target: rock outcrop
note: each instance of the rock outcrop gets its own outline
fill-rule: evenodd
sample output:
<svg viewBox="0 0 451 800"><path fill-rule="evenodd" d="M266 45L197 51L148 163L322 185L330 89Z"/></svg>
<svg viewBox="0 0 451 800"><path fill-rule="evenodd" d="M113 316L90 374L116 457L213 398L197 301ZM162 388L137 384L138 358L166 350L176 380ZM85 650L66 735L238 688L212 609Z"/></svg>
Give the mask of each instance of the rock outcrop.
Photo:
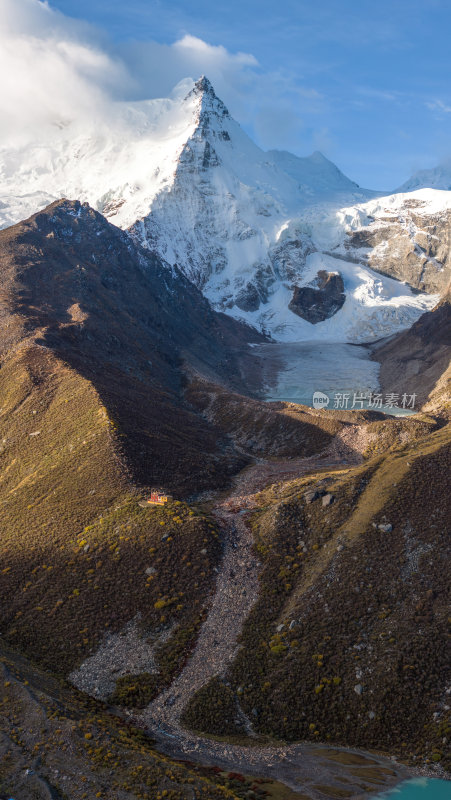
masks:
<svg viewBox="0 0 451 800"><path fill-rule="evenodd" d="M333 316L343 305L346 298L343 280L340 274L319 270L313 286L295 286L293 297L289 305L289 309L299 316L311 323L316 324Z"/></svg>
<svg viewBox="0 0 451 800"><path fill-rule="evenodd" d="M356 258L376 271L405 282L415 289L433 294L443 294L451 278L451 210L445 210L439 213L430 214L425 203L418 199L406 199L395 213L376 218L369 217L365 225L349 232L345 247L350 257Z"/></svg>

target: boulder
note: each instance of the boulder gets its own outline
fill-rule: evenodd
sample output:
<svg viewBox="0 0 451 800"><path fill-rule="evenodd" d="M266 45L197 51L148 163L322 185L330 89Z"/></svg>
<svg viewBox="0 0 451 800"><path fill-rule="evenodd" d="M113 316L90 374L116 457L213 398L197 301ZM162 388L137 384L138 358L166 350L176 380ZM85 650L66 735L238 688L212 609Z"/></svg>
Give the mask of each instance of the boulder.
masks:
<svg viewBox="0 0 451 800"><path fill-rule="evenodd" d="M312 490L308 490L308 491L304 493L304 499L307 504L310 504L320 496L318 492L319 491Z"/></svg>
<svg viewBox="0 0 451 800"><path fill-rule="evenodd" d="M249 282L238 294L235 299L235 303L242 311L251 312L258 310L261 300L258 290L253 283Z"/></svg>
<svg viewBox="0 0 451 800"><path fill-rule="evenodd" d="M314 286L295 287L292 299L288 307L294 313L311 323L316 324L333 316L343 305L346 298L343 280L339 273L331 273L321 269L317 274Z"/></svg>

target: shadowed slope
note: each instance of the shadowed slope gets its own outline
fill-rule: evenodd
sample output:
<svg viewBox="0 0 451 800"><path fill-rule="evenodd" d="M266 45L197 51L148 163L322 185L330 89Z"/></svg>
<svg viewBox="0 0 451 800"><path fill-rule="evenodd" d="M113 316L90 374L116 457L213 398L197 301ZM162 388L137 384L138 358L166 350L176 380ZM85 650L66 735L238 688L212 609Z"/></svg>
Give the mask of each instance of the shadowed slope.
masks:
<svg viewBox="0 0 451 800"><path fill-rule="evenodd" d="M181 395L183 380L182 361L186 360L215 380L238 374L228 344L256 337L251 331L214 313L198 291L176 270L168 271L158 259L136 247L126 235L88 207L66 201L60 201L27 221L0 233L0 269L5 316L1 342L4 353L25 340L46 346L94 385L116 426L127 461L135 479L144 483L161 482L177 492L219 484L241 463L216 431L183 403Z"/></svg>
<svg viewBox="0 0 451 800"><path fill-rule="evenodd" d="M382 342L374 348L374 358L381 363L380 381L385 392L411 393L415 392L418 398L417 406L426 404L426 410L449 417L451 396L450 384L451 378L451 288L449 288L438 305L430 312L425 313L410 329L392 338L387 342Z"/></svg>
<svg viewBox="0 0 451 800"><path fill-rule="evenodd" d="M45 674L0 645L0 678L2 682L2 697L0 703L0 790L2 796L38 800L77 800L82 797L97 797L112 800L136 800L143 797L164 797L168 800L190 800L195 796L207 796L213 800L222 800L235 797L225 779L219 782L211 772L195 770L186 764L176 763L152 750L152 742L134 727L106 712L105 707Z"/></svg>
<svg viewBox="0 0 451 800"><path fill-rule="evenodd" d="M227 373L232 352L227 342L245 341L245 329L216 315L201 296L177 271L168 272L159 261L137 249L124 234L86 206L62 200L29 220L0 233L1 348L0 407L0 607L3 637L50 669L67 674L97 646L107 630L118 631L139 612L144 629L174 629L161 660L161 681L167 681L186 655L202 616L220 552L215 529L204 517L177 502L158 512L139 508L136 484L163 483L175 493L221 485L247 460L237 454L224 436L183 401L183 359L219 379Z"/></svg>

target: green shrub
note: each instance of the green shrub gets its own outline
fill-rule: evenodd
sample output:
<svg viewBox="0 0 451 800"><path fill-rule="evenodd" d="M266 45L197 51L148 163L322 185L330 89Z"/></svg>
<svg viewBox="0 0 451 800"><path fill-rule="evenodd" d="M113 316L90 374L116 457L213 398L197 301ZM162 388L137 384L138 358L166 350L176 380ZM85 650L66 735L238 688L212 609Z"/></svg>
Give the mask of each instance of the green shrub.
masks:
<svg viewBox="0 0 451 800"><path fill-rule="evenodd" d="M244 726L238 718L238 708L236 696L230 687L226 686L218 677L215 677L193 695L182 716L182 724L191 729L215 735L235 735L244 733Z"/></svg>
<svg viewBox="0 0 451 800"><path fill-rule="evenodd" d="M161 679L159 675L145 672L137 675L125 675L117 680L114 692L110 695L109 700L112 704L136 708L144 708L158 695L161 690Z"/></svg>

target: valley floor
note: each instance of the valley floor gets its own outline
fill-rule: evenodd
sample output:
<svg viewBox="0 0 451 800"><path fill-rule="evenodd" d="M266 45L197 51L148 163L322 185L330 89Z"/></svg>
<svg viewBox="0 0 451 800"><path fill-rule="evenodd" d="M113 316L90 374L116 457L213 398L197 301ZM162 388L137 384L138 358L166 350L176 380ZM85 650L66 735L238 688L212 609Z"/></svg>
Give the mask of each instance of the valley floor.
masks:
<svg viewBox="0 0 451 800"><path fill-rule="evenodd" d="M224 677L239 651L243 626L258 598L261 567L254 546L254 537L248 518L262 503L261 491L271 491L272 497L283 496L291 482L312 474L319 478L345 472L361 465L371 442L366 423L346 424L319 454L302 458L260 459L236 476L231 493L201 498L204 504L215 518L222 532L223 556L218 568L215 590L194 650L184 668L171 684L142 712L124 712L128 721L139 728L145 728L164 755L201 768L209 765L222 772L236 773L283 784L304 800L320 800L325 797L362 798L390 788L411 775L413 770L379 753L308 743L285 743L254 733L251 719L239 708L243 732L242 736L216 738L188 730L183 721L183 713L196 692L216 676Z"/></svg>
<svg viewBox="0 0 451 800"><path fill-rule="evenodd" d="M212 510L223 532L224 553L208 615L200 633L195 650L184 669L168 689L158 696L141 715L133 717L133 721L148 730L163 752L176 757L280 781L298 792L308 792L302 797L319 798L330 792L329 796L357 797L394 785L407 776L407 769L381 756L360 751L340 750L307 744L273 744L253 734L251 721L241 712L243 723L249 739L245 742L222 741L200 736L184 728L181 717L191 697L214 676L223 675L236 656L239 638L243 625L257 599L260 565L254 550L252 533L246 522L246 515L258 505L257 496L261 490L280 481L286 482L312 472L353 466L361 462L367 439L360 425L344 428L324 452L317 456L273 461L262 461L244 470L235 480L232 492L215 503Z"/></svg>

